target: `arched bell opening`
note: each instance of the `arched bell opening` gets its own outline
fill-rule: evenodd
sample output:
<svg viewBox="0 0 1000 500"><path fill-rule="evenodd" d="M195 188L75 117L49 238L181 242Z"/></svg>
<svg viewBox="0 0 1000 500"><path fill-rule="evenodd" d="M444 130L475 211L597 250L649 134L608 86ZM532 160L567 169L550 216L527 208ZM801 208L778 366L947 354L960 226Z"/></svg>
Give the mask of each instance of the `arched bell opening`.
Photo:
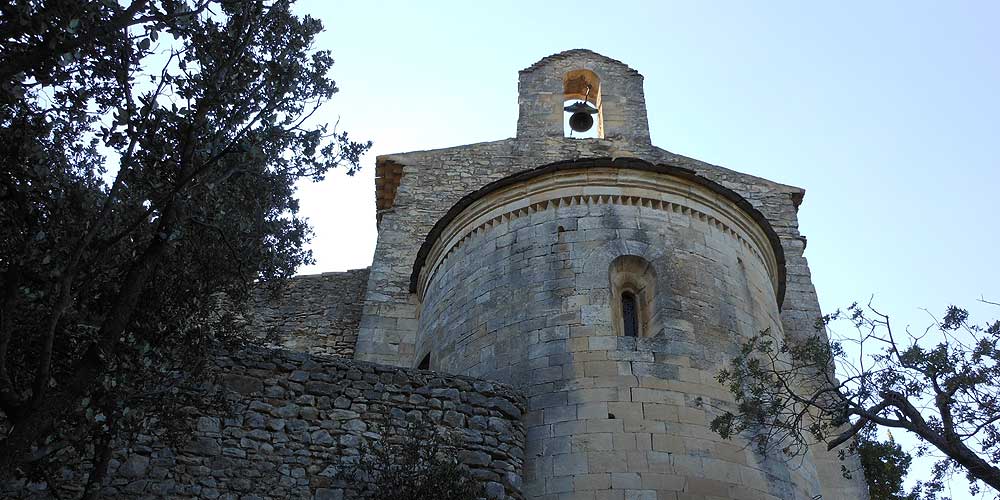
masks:
<svg viewBox="0 0 1000 500"><path fill-rule="evenodd" d="M568 72L564 77L564 94L563 98L564 114L564 136L575 138L604 138L603 115L601 111L601 97L600 80L596 74L589 70L581 69Z"/></svg>

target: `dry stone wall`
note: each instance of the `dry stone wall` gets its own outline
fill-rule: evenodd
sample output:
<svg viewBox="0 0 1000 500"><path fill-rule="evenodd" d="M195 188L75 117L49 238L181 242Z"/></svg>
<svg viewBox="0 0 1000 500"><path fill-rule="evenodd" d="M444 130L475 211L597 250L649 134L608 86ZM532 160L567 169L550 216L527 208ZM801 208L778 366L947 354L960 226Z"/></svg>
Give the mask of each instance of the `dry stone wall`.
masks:
<svg viewBox="0 0 1000 500"><path fill-rule="evenodd" d="M355 495L334 477L339 468L357 457L364 442L397 433L420 420L459 440L456 456L485 487L488 498L523 498L521 482L525 434L522 420L525 404L523 397L506 385L479 379L278 350L254 348L216 357L211 383L205 383L206 398L222 393L229 404L212 409L190 408L190 439L176 448L165 445L150 435L140 435L132 445L117 452L109 467L109 481L101 493L103 498L199 498L236 500L291 499L340 500ZM54 498L45 488L22 484L0 488L1 498Z"/></svg>
<svg viewBox="0 0 1000 500"><path fill-rule="evenodd" d="M257 331L262 332L271 344L288 350L349 358L353 357L365 290L369 274L369 268L341 272L333 272L314 275L297 276L290 279L277 291L259 290L255 297L255 324Z"/></svg>

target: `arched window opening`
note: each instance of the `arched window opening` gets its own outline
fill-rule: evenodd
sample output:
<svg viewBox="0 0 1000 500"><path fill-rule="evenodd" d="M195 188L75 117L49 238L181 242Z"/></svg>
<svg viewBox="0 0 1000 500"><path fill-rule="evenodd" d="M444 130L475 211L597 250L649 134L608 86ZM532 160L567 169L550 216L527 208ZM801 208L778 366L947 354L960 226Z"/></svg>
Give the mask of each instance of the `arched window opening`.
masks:
<svg viewBox="0 0 1000 500"><path fill-rule="evenodd" d="M625 255L612 260L609 271L611 297L615 298L611 302L614 330L616 335L632 337L651 337L659 333L660 318L656 304L656 273L651 263L638 256Z"/></svg>
<svg viewBox="0 0 1000 500"><path fill-rule="evenodd" d="M429 370L430 368L430 353L429 353L424 356L416 368L424 370Z"/></svg>
<svg viewBox="0 0 1000 500"><path fill-rule="evenodd" d="M564 136L575 138L604 138L603 116L601 112L600 87L600 80L594 72L582 69L568 72L564 77L564 94L563 98L564 114Z"/></svg>
<svg viewBox="0 0 1000 500"><path fill-rule="evenodd" d="M639 329L636 297L631 291L621 293L622 320L623 324L623 332L624 336L635 337L639 336Z"/></svg>

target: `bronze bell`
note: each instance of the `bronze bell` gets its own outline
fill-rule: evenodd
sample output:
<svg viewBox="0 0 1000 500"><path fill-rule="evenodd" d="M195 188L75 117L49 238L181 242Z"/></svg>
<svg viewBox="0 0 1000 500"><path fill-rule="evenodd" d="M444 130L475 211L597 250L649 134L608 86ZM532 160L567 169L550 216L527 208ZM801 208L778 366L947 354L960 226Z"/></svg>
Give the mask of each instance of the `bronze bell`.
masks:
<svg viewBox="0 0 1000 500"><path fill-rule="evenodd" d="M592 115L598 113L598 109L592 106L588 103L584 101L580 101L564 108L566 112L573 113L569 120L570 127L577 132L586 132L593 126L594 120Z"/></svg>

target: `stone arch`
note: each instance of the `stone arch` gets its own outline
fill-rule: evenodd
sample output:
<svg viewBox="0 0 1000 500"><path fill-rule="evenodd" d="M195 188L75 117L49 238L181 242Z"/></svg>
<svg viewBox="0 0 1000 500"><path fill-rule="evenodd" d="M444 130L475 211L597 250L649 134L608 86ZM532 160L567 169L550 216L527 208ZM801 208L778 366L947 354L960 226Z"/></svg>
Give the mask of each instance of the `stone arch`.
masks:
<svg viewBox="0 0 1000 500"><path fill-rule="evenodd" d="M569 105L576 101L585 102L597 109L594 121L595 133L597 138L604 138L604 125L601 94L601 79L595 72L588 69L575 69L567 72L563 77L563 105Z"/></svg>
<svg viewBox="0 0 1000 500"><path fill-rule="evenodd" d="M607 297L607 324L617 337L625 337L622 325L623 315L620 300L623 291L632 291L639 299L640 338L654 337L662 333L665 311L672 310L670 277L668 273L672 256L671 249L634 240L614 239L589 251L583 259L582 274L576 279L579 287Z"/></svg>
<svg viewBox="0 0 1000 500"><path fill-rule="evenodd" d="M598 75L592 71L587 69L576 69L568 72L564 75L563 79L564 99L573 99L586 100L597 107L600 103L600 79Z"/></svg>
<svg viewBox="0 0 1000 500"><path fill-rule="evenodd" d="M591 249L584 258L584 269L586 275L600 277L608 268L615 259L625 256L630 256L649 262L653 262L663 257L666 252L665 248L640 241L627 239L612 239L602 245Z"/></svg>
<svg viewBox="0 0 1000 500"><path fill-rule="evenodd" d="M610 283L612 326L616 336L649 337L656 335L660 330L658 325L661 308L657 306L657 274L654 265L642 257L631 255L621 255L613 260L609 266L608 277Z"/></svg>

